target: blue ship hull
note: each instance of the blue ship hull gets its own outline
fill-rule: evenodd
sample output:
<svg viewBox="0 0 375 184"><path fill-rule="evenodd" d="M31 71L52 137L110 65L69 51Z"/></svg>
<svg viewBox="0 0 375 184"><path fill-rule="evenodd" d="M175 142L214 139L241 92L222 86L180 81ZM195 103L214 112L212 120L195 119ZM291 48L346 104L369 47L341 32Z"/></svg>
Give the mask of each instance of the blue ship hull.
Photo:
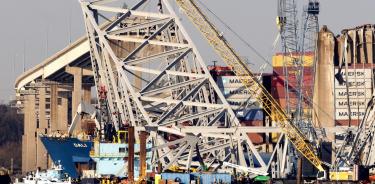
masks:
<svg viewBox="0 0 375 184"><path fill-rule="evenodd" d="M59 162L62 166L65 173L69 174L70 177L74 178L78 178L79 174L76 168L77 163L90 163L90 151L94 143L90 141L82 141L76 138L64 138L44 137L40 137L40 138L48 153L51 157L54 163L58 163Z"/></svg>

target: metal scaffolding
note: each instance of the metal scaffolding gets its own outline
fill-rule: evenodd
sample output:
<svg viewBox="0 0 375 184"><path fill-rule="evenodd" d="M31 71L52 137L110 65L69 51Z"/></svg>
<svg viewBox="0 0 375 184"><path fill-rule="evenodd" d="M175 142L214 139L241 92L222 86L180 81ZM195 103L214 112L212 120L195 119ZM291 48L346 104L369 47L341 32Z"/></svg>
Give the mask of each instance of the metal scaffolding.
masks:
<svg viewBox="0 0 375 184"><path fill-rule="evenodd" d="M284 165L286 155L282 153L284 139L282 135L270 160L264 160L256 147L247 135L250 130L241 126L233 111L211 76L200 54L176 14L172 5L168 0L164 0L158 5L159 9L147 10L146 4L147 0L141 0L129 9L110 7L105 1L81 2L91 49L92 62L97 88L107 91L106 103L110 110L111 122L118 128L127 125L135 126L137 130L145 130L149 132L154 146L153 151L153 163L156 167L160 162L163 170L172 169L177 167L189 170L193 168L203 171L203 166L192 158L198 157L198 149L206 168L212 170L227 168L220 163L224 161L255 169L254 171L265 173L269 171L272 163L277 162L279 168ZM107 25L100 27L99 17L113 13L108 17L114 17ZM254 127L253 132L262 133L279 132L281 129L268 129ZM285 169L279 169L281 173Z"/></svg>

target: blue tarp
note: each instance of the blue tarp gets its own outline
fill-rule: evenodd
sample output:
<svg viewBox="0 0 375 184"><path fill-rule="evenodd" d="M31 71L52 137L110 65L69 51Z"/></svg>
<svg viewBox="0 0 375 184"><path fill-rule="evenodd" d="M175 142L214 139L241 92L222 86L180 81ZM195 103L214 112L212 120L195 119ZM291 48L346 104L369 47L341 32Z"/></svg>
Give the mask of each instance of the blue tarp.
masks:
<svg viewBox="0 0 375 184"><path fill-rule="evenodd" d="M59 163L62 165L63 169L70 177L75 178L79 177L74 163L85 163L90 161L89 154L93 143L88 141L81 141L75 138L60 138L44 137L40 137L40 138L48 153L51 157L55 164Z"/></svg>

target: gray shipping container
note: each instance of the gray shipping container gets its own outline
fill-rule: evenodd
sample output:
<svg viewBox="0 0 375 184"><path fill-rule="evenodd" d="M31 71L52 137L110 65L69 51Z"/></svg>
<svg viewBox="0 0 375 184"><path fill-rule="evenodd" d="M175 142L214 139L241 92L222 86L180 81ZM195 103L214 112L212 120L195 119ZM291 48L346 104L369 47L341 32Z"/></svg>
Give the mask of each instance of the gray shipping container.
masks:
<svg viewBox="0 0 375 184"><path fill-rule="evenodd" d="M197 180L199 177L200 183L205 184L217 183L230 184L232 180L232 178L230 174L224 173L178 173L162 173L161 175L163 180L169 180L178 181L182 184L190 184L192 180L193 181Z"/></svg>

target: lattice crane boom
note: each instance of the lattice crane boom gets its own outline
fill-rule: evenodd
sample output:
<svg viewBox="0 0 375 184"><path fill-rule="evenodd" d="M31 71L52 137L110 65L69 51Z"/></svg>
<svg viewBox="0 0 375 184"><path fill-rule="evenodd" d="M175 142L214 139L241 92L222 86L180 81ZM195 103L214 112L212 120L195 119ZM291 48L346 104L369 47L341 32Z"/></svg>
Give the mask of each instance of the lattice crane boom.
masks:
<svg viewBox="0 0 375 184"><path fill-rule="evenodd" d="M260 84L255 76L251 71L246 64L226 40L214 25L208 20L207 16L203 13L194 0L176 0L177 4L182 8L190 20L198 29L226 64L231 67L236 75L239 76L242 83L263 106L265 112L275 121L276 121L286 135L298 151L306 158L320 171L324 171L321 160L315 154L311 145L307 143L305 137L297 127L291 122L289 120L286 113L271 95L262 84Z"/></svg>

